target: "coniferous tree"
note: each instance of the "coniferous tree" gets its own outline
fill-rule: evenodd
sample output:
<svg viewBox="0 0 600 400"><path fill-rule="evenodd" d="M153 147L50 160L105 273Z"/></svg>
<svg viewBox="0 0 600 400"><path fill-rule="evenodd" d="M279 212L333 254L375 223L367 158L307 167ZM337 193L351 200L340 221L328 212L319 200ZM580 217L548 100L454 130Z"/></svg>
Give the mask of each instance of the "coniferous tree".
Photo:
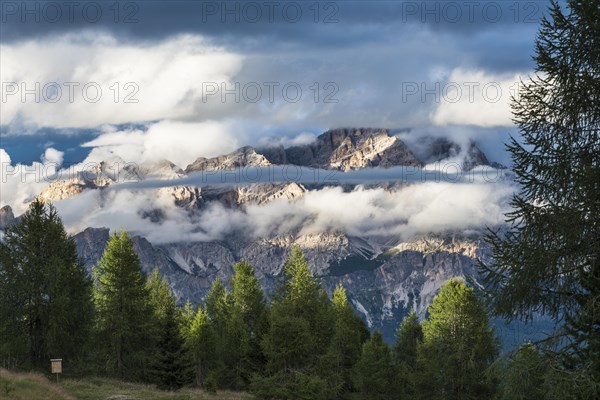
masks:
<svg viewBox="0 0 600 400"><path fill-rule="evenodd" d="M416 313L412 308L408 315L403 320L396 333L396 342L394 348L395 357L397 361L404 363L409 367L414 369L416 367L417 351L417 346L423 339L423 332Z"/></svg>
<svg viewBox="0 0 600 400"><path fill-rule="evenodd" d="M520 191L512 199L513 211L506 215L511 228L505 234L493 233L487 237L492 246L493 257L489 266L483 266L495 313L508 319L519 318L530 319L540 312L565 322L563 330L557 332L553 346L560 349L567 368L578 370L581 374L570 373L578 387L592 397L600 397L600 327L600 193L600 60L600 0L568 0L569 13L565 13L557 2L552 2L548 18L543 17L535 46L536 74L521 85L520 90L512 105L515 122L522 136L522 144L513 139L508 146ZM567 335L566 340L560 340L562 335Z"/></svg>
<svg viewBox="0 0 600 400"><path fill-rule="evenodd" d="M396 341L394 347L394 355L397 366L397 375L396 382L400 398L405 399L415 398L416 392L415 383L417 363L417 349L423 339L423 332L415 311L412 308L409 313L402 321L396 333Z"/></svg>
<svg viewBox="0 0 600 400"><path fill-rule="evenodd" d="M96 278L94 295L97 313L97 328L100 368L109 374L128 379L148 379L148 369L155 342L153 336L153 313L146 284L146 276L142 273L139 259L133 248L133 242L125 230L112 235L97 268L93 271Z"/></svg>
<svg viewBox="0 0 600 400"><path fill-rule="evenodd" d="M500 380L498 396L499 400L517 400L540 399L547 399L551 397L549 391L553 389L546 385L546 378L548 374L550 365L548 357L543 355L533 344L529 343L520 347L518 351L514 354L504 363L498 363L497 368L500 370L496 372L499 376Z"/></svg>
<svg viewBox="0 0 600 400"><path fill-rule="evenodd" d="M374 332L369 339L363 344L361 356L354 369L354 383L358 391L357 399L366 400L389 400L397 398L397 392L394 384L395 372L395 368L392 355L388 345L384 342L383 337L380 332Z"/></svg>
<svg viewBox="0 0 600 400"><path fill-rule="evenodd" d="M237 380L237 371L233 370L229 367L234 364L240 351L241 341L242 339L238 336L243 334L239 326L234 326L232 321L233 311L233 305L231 295L220 279L216 278L213 282L212 286L206 298L206 311L210 319L215 335L214 340L215 352L215 356L209 373L210 381L215 383L219 387L237 388L240 384Z"/></svg>
<svg viewBox="0 0 600 400"><path fill-rule="evenodd" d="M332 296L333 330L333 335L323 362L322 375L325 376L328 384L329 397L335 399L345 398L352 389L352 370L361 355L362 347L363 342L368 339L368 332L362 321L354 312L349 303L347 297L345 290L341 284L337 284Z"/></svg>
<svg viewBox="0 0 600 400"><path fill-rule="evenodd" d="M166 311L165 318L159 328L156 358L152 360L152 382L162 389L173 390L178 389L191 382L193 378L191 360L187 351L186 351L177 320L176 309L168 308Z"/></svg>
<svg viewBox="0 0 600 400"><path fill-rule="evenodd" d="M149 301L154 314L153 329L153 335L156 339L156 348L151 361L151 381L163 389L174 390L180 388L193 380L192 361L189 353L184 345L181 329L183 315L177 306L176 300L166 281L156 267L148 279L147 286L149 293Z"/></svg>
<svg viewBox="0 0 600 400"><path fill-rule="evenodd" d="M423 398L455 400L477 399L491 397L493 390L486 376L486 371L497 354L497 344L493 332L488 323L488 318L484 308L473 289L468 287L462 280L455 278L445 283L429 307L429 319L422 322L423 342L418 345L419 382L418 391Z"/></svg>
<svg viewBox="0 0 600 400"><path fill-rule="evenodd" d="M207 312L201 307L196 310L189 322L189 326L184 331L184 338L186 347L191 352L193 361L195 365L196 386L204 387L209 376L210 371L213 370L216 364L216 351L215 347L216 341L216 335Z"/></svg>
<svg viewBox="0 0 600 400"><path fill-rule="evenodd" d="M232 346L237 346L238 352L231 367L236 371L236 380L242 382L244 387L248 384L251 376L264 366L265 362L262 354L261 341L265 331L266 308L262 289L254 273L254 268L244 260L234 265L234 274L231 280L233 310L230 319L229 336L234 338Z"/></svg>
<svg viewBox="0 0 600 400"><path fill-rule="evenodd" d="M304 256L299 249L294 248L284 266L285 279L274 294L269 317L269 328L262 341L262 347L268 363L263 374L253 379L252 388L257 395L266 398L298 399L305 398L321 399L326 397L327 385L325 381L318 373L318 367L331 337L332 323L330 316L329 302L326 293L311 272Z"/></svg>
<svg viewBox="0 0 600 400"><path fill-rule="evenodd" d="M0 245L0 335L3 339L0 345L0 355L9 365L46 369L51 357L64 357L66 365L72 368L83 355L89 337L93 312L91 293L91 283L78 259L75 242L66 232L56 211L52 206L37 199L30 204L29 210L19 219L17 224L7 229Z"/></svg>

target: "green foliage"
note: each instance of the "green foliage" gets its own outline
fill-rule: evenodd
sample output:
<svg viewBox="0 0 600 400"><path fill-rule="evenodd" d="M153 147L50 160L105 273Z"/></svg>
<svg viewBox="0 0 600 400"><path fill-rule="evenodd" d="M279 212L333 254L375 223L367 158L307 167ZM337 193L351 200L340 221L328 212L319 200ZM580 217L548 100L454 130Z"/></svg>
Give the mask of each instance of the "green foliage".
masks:
<svg viewBox="0 0 600 400"><path fill-rule="evenodd" d="M549 359L540 353L538 349L532 344L527 344L523 346L502 365L499 367L500 383L498 397L499 400L516 400L545 399L549 398L548 393L550 388L545 385L546 377L549 371Z"/></svg>
<svg viewBox="0 0 600 400"><path fill-rule="evenodd" d="M396 342L394 348L395 357L398 362L405 363L409 368L413 369L416 367L417 355L417 346L423 339L423 331L415 311L411 309L408 315L403 320L396 333Z"/></svg>
<svg viewBox="0 0 600 400"><path fill-rule="evenodd" d="M508 146L513 162L513 169L521 190L512 198L513 211L506 215L511 227L505 234L491 233L487 239L492 245L493 259L489 266L482 266L486 277L486 286L490 289L495 313L508 319L533 317L537 311L566 322L561 335L567 334L568 338L555 337L554 346L558 346L566 368L576 368L587 381L600 381L600 261L600 114L600 38L599 0L583 1L568 1L569 11L567 15L556 2L552 3L548 17L542 20L535 47L536 74L521 85L519 93L513 104L514 119L522 136L520 142L513 139ZM598 388L594 397L600 396Z"/></svg>
<svg viewBox="0 0 600 400"><path fill-rule="evenodd" d="M250 264L245 261L240 261L234 265L234 274L231 280L232 296L234 307L241 316L246 327L250 330L252 335L256 334L261 316L265 308L263 292L261 287L254 274L254 269Z"/></svg>
<svg viewBox="0 0 600 400"><path fill-rule="evenodd" d="M236 388L242 388L247 386L252 375L264 367L265 362L260 345L266 329L266 309L263 292L260 284L254 274L254 268L244 260L234 265L234 274L231 280L233 310L231 314L228 326L229 346L233 351L228 367L234 374L233 382L238 382Z"/></svg>
<svg viewBox="0 0 600 400"><path fill-rule="evenodd" d="M395 368L391 352L388 346L384 341L380 332L376 332L363 344L361 356L354 369L354 382L358 392L357 399L372 400L389 400L394 398L397 393L394 386Z"/></svg>
<svg viewBox="0 0 600 400"><path fill-rule="evenodd" d="M153 312L145 276L141 270L139 259L133 249L133 243L126 231L111 236L98 266L94 271L96 280L94 294L97 313L96 325L101 367L108 374L130 379L140 379L147 378L147 371L154 348L153 333Z"/></svg>
<svg viewBox="0 0 600 400"><path fill-rule="evenodd" d="M349 304L345 290L339 283L333 293L332 302L332 310L334 322L333 327L333 333L329 347L322 362L321 375L325 377L328 385L328 398L345 398L352 389L352 369L360 357L363 343L368 337L368 332L362 321L354 312Z"/></svg>
<svg viewBox="0 0 600 400"><path fill-rule="evenodd" d="M39 200L35 200L16 225L7 229L3 240L0 244L0 338L0 358L4 359L5 365L46 369L50 357L61 357L74 366L82 357L88 342L93 311L91 296L91 284L77 256L75 242L65 231L55 209Z"/></svg>
<svg viewBox="0 0 600 400"><path fill-rule="evenodd" d="M157 339L156 348L151 361L151 379L160 389L175 390L193 381L193 369L191 355L186 347L185 349L181 329L183 315L177 306L176 300L167 282L156 268L146 283L149 293L149 302L154 314L154 335Z"/></svg>
<svg viewBox="0 0 600 400"><path fill-rule="evenodd" d="M207 295L206 302L206 310L209 317L218 330L223 330L231 314L232 308L232 303L231 296L218 276L213 282L211 289Z"/></svg>
<svg viewBox="0 0 600 400"><path fill-rule="evenodd" d="M492 362L497 353L497 345L493 332L488 323L488 318L482 304L477 298L475 292L459 279L450 279L442 288L429 307L429 319L422 322L423 342L418 346L419 380L419 391L427 398L438 399L476 399L490 397L492 390L485 374L486 370Z"/></svg>
<svg viewBox="0 0 600 400"><path fill-rule="evenodd" d="M152 380L160 389L173 390L178 389L191 382L193 378L192 361L186 348L184 348L183 341L177 322L176 309L171 308L166 311L165 317L160 326L157 347L157 353L155 357L152 361Z"/></svg>
<svg viewBox="0 0 600 400"><path fill-rule="evenodd" d="M190 320L189 325L184 331L184 336L186 348L191 352L195 367L196 385L203 387L210 370L215 367L216 361L216 349L215 351L216 336L207 312L202 308L198 308L193 316Z"/></svg>
<svg viewBox="0 0 600 400"><path fill-rule="evenodd" d="M177 303L176 299L168 285L168 283L157 268L155 268L147 280L146 286L148 290L148 301L153 311L154 317L158 323L164 323L167 318L167 314L175 310L174 316L177 321L181 318L180 313L177 307Z"/></svg>
<svg viewBox="0 0 600 400"><path fill-rule="evenodd" d="M264 373L260 376L254 376L252 389L262 397L280 397L288 399L300 398L308 390L311 396L325 396L327 383L317 376L318 367L330 341L333 327L328 298L318 281L312 274L304 257L305 256L295 247L284 265L285 279L278 288L272 303L269 318L269 328L262 341L262 346L267 362ZM303 384L306 388L302 389Z"/></svg>
<svg viewBox="0 0 600 400"><path fill-rule="evenodd" d="M416 398L417 350L423 339L423 332L415 311L412 308L409 313L403 320L396 332L396 341L394 347L394 356L397 367L396 383L397 381L398 393L400 398Z"/></svg>
<svg viewBox="0 0 600 400"><path fill-rule="evenodd" d="M219 278L216 278L206 298L206 310L211 322L212 327L215 333L214 340L215 351L214 358L211 363L210 376L217 381L217 386L222 387L237 387L240 383L237 377L237 370L230 368L236 363L238 356L242 340L237 335L242 334L241 327L233 325L233 302L230 294Z"/></svg>

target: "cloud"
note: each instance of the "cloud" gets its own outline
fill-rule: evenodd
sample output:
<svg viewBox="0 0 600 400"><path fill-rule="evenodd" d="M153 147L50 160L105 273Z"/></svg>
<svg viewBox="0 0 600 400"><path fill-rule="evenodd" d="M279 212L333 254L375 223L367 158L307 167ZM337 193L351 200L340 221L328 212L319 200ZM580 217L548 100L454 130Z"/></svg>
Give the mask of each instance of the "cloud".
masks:
<svg viewBox="0 0 600 400"><path fill-rule="evenodd" d="M125 228L136 234L144 236L154 243L166 243L184 241L204 241L221 240L232 234L242 234L246 237L258 238L286 234L308 234L328 231L343 232L349 235L394 237L407 240L422 234L452 231L464 231L502 223L504 214L507 210L507 200L513 191L513 186L505 182L493 184L483 182L456 184L445 182L428 182L417 184L412 184L391 192L383 188L365 188L361 186L347 193L340 187L329 187L308 192L301 198L294 201L278 200L259 205L250 203L245 209L230 209L217 202L208 203L198 214L190 215L187 211L175 206L167 191L146 190L89 191L77 197L62 201L55 204L62 218L74 233L87 227L107 227L114 230ZM159 223L153 223L150 218L144 217L144 211L150 211L156 209L162 209L166 219Z"/></svg>
<svg viewBox="0 0 600 400"><path fill-rule="evenodd" d="M64 152L55 149L51 147L50 147L45 150L45 151L41 158L42 163L45 164L52 164L56 166L56 168L60 167L62 165L64 158Z"/></svg>
<svg viewBox="0 0 600 400"><path fill-rule="evenodd" d="M127 162L136 163L154 162L159 160L166 159L183 168L199 157L212 157L230 152L242 146L243 135L240 135L237 124L226 122L182 122L165 120L149 125L145 131L140 129L116 131L118 130L110 130L91 141L82 144L83 147L89 147L93 149L85 162L98 162L117 156Z"/></svg>
<svg viewBox="0 0 600 400"><path fill-rule="evenodd" d="M46 159L53 160L46 163L34 162L30 165L18 163L13 164L10 156L4 149L0 148L0 207L7 205L11 206L17 215L23 212L27 209L28 205L45 187L49 185L54 178L59 165L62 161L62 152L56 150L51 148L47 149L40 159L44 160Z"/></svg>
<svg viewBox="0 0 600 400"><path fill-rule="evenodd" d="M200 36L182 35L151 43L121 42L114 37L104 34L79 33L53 37L47 37L11 44L1 43L0 80L3 85L3 106L1 124L6 125L18 123L54 128L92 127L108 124L116 124L167 119L184 119L195 115L195 104L202 96L202 87L205 82L227 82L241 69L242 57L218 47L212 46ZM26 95L26 89L33 92Z"/></svg>
<svg viewBox="0 0 600 400"><path fill-rule="evenodd" d="M258 144L262 147L270 147L281 146L285 147L309 145L317 140L317 135L313 133L309 132L301 132L295 136L289 137L290 136L270 137L263 137L258 140Z"/></svg>
<svg viewBox="0 0 600 400"><path fill-rule="evenodd" d="M517 73L491 74L482 70L472 70L456 68L451 73L447 80L440 89L440 102L430 117L435 125L442 126L450 124L469 125L481 127L496 127L500 126L513 127L512 115L510 107L511 97L518 94L520 80L525 77L526 73Z"/></svg>

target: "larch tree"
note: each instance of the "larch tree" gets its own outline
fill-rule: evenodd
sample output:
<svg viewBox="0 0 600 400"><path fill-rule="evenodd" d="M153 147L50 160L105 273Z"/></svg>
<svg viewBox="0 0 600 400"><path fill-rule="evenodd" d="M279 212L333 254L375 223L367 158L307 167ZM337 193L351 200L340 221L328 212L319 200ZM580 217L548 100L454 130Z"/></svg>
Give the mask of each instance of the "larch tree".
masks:
<svg viewBox="0 0 600 400"><path fill-rule="evenodd" d="M240 380L244 387L249 383L251 376L259 371L264 365L265 361L262 353L261 342L266 329L266 308L263 291L257 278L253 267L245 261L240 261L234 265L234 274L231 280L231 293L233 310L229 322L231 342L231 346L236 346L238 351L231 367L236 373L236 380Z"/></svg>
<svg viewBox="0 0 600 400"><path fill-rule="evenodd" d="M327 380L330 398L337 399L345 398L352 389L352 370L361 355L363 341L367 340L369 335L367 329L362 321L354 312L348 301L345 289L339 283L333 292L331 309L333 314L333 332L330 344L323 360L322 374Z"/></svg>
<svg viewBox="0 0 600 400"><path fill-rule="evenodd" d="M474 290L468 287L464 281L454 278L444 284L428 309L429 318L422 323L423 335L423 342L418 345L419 391L425 398L455 400L477 399L489 397L494 393L486 375L486 371L497 355L497 342L493 330L489 325L488 317L482 301L479 300Z"/></svg>
<svg viewBox="0 0 600 400"><path fill-rule="evenodd" d="M511 203L513 209L506 217L510 226L507 232L491 232L487 239L492 245L493 257L489 264L482 266L493 303L495 313L509 320L516 318L529 320L542 313L564 323L551 338L550 347L558 351L568 370L578 370L580 374L570 374L579 388L593 398L600 396L600 204L600 17L600 0L568 0L568 13L554 0L551 5L549 16L542 19L535 45L535 74L523 83L512 105L514 120L521 134L521 140L512 139L508 146L519 188Z"/></svg>
<svg viewBox="0 0 600 400"><path fill-rule="evenodd" d="M297 399L306 398L321 399L325 398L327 385L325 381L318 373L318 367L331 338L332 324L328 298L317 279L313 275L303 254L298 248L294 248L284 265L285 278L277 289L272 302L269 318L269 328L262 341L262 347L268 363L262 376L256 376L252 383L252 390L259 396L269 398Z"/></svg>
<svg viewBox="0 0 600 400"><path fill-rule="evenodd" d="M3 339L0 345L0 357L4 358L7 364L16 367L48 368L50 357L62 357L71 366L82 357L90 335L93 315L93 307L91 293L91 282L78 257L75 242L67 233L55 209L37 198L31 203L27 212L21 216L17 224L7 229L0 244L0 335Z"/></svg>
<svg viewBox="0 0 600 400"><path fill-rule="evenodd" d="M108 242L102 257L94 271L95 279L95 290L94 295L97 313L96 324L100 355L100 368L109 374L128 379L148 379L149 359L154 349L153 326L153 313L145 276L142 271L139 259L133 248L133 243L127 232L122 231L117 234L113 234Z"/></svg>

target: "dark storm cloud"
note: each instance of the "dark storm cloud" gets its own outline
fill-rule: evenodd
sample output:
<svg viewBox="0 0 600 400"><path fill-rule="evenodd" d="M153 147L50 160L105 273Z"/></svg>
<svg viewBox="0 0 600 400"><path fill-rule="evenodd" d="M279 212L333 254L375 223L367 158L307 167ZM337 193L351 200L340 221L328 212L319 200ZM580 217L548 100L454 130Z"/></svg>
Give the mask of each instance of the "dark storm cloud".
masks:
<svg viewBox="0 0 600 400"><path fill-rule="evenodd" d="M235 1L3 1L1 11L3 41L12 41L44 35L78 31L91 28L109 31L123 38L134 40L159 40L171 35L185 33L196 33L211 37L217 42L234 46L247 47L260 42L292 43L325 46L353 45L358 41L375 41L403 26L424 26L434 31L455 34L464 38L487 31L527 30L536 26L547 5L546 1L309 1Z"/></svg>

